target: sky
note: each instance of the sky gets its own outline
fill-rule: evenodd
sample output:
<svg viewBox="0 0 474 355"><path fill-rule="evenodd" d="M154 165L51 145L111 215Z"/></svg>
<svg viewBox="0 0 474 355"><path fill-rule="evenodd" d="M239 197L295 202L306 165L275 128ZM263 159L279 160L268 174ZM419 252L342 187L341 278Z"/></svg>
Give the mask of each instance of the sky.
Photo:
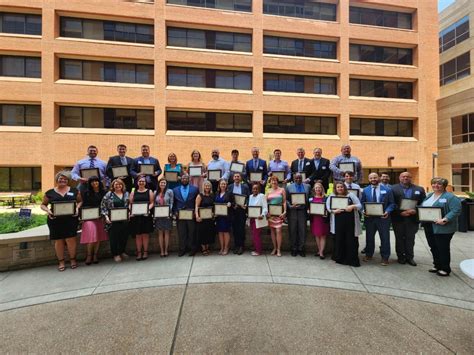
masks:
<svg viewBox="0 0 474 355"><path fill-rule="evenodd" d="M438 11L440 12L446 8L448 6L454 2L454 0L438 0Z"/></svg>

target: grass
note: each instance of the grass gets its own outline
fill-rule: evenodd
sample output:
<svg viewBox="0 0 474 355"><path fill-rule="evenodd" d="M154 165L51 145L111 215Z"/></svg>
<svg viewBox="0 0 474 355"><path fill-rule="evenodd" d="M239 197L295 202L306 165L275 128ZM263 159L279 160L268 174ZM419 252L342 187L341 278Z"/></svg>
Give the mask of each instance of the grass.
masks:
<svg viewBox="0 0 474 355"><path fill-rule="evenodd" d="M15 213L0 213L0 234L5 233L13 233L29 229L46 224L47 219L47 215L42 215L32 214L30 218L21 218Z"/></svg>

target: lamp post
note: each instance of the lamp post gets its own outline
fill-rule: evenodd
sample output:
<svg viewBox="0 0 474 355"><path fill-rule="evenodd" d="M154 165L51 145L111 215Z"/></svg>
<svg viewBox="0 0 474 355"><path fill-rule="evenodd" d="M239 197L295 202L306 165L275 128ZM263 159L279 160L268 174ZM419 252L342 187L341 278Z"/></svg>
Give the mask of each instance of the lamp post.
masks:
<svg viewBox="0 0 474 355"><path fill-rule="evenodd" d="M435 176L435 172L436 160L438 158L438 154L439 153L436 152L432 153L432 178L436 177Z"/></svg>

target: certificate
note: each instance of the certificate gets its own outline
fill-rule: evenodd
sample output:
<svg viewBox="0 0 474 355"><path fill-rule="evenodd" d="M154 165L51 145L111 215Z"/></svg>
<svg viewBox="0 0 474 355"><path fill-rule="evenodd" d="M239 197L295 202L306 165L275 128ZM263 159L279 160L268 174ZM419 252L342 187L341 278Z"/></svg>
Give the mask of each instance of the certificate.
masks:
<svg viewBox="0 0 474 355"><path fill-rule="evenodd" d="M235 203L239 206L244 207L246 202L246 197L245 195L235 194L234 195Z"/></svg>
<svg viewBox="0 0 474 355"><path fill-rule="evenodd" d="M378 217L383 216L384 212L383 205L383 203L369 202L365 202L364 205L365 213L369 216L374 217Z"/></svg>
<svg viewBox="0 0 474 355"><path fill-rule="evenodd" d="M400 208L400 210L406 210L415 209L417 204L417 200L415 200L403 198L401 201Z"/></svg>
<svg viewBox="0 0 474 355"><path fill-rule="evenodd" d="M128 173L128 169L126 165L121 165L123 166L118 166L112 167L112 170L113 178L125 177L129 175Z"/></svg>
<svg viewBox="0 0 474 355"><path fill-rule="evenodd" d="M349 171L354 173L355 171L355 163L353 162L343 162L345 163L340 162L338 167L342 172L346 172Z"/></svg>
<svg viewBox="0 0 474 355"><path fill-rule="evenodd" d="M99 219L100 217L100 208L98 207L85 207L81 208L81 220L83 221Z"/></svg>
<svg viewBox="0 0 474 355"><path fill-rule="evenodd" d="M148 175L152 175L155 173L154 168L154 164L140 164L139 167L140 167L139 170L140 174Z"/></svg>
<svg viewBox="0 0 474 355"><path fill-rule="evenodd" d="M189 169L189 175L192 177L200 177L202 174L202 166L190 166Z"/></svg>
<svg viewBox="0 0 474 355"><path fill-rule="evenodd" d="M330 200L330 209L333 210L340 209L344 209L348 207L348 202L349 202L347 197L342 197L332 196Z"/></svg>
<svg viewBox="0 0 474 355"><path fill-rule="evenodd" d="M425 207L419 206L418 209L418 217L420 222L433 222L437 220L442 219L442 208L440 207Z"/></svg>
<svg viewBox="0 0 474 355"><path fill-rule="evenodd" d="M148 215L149 211L149 203L147 202L136 202L132 204L131 210L131 214L135 216L146 215Z"/></svg>
<svg viewBox="0 0 474 355"><path fill-rule="evenodd" d="M193 210L189 210L181 209L183 210L179 210L178 219L181 220L193 220Z"/></svg>
<svg viewBox="0 0 474 355"><path fill-rule="evenodd" d="M301 172L297 173L293 173L293 181L295 178L296 174L300 174L302 177L303 182L305 179L306 181L306 173L304 172Z"/></svg>
<svg viewBox="0 0 474 355"><path fill-rule="evenodd" d="M199 217L204 220L207 219L212 219L213 217L213 211L212 207L201 207L198 209L199 215Z"/></svg>
<svg viewBox="0 0 474 355"><path fill-rule="evenodd" d="M221 179L221 173L222 173L220 169L215 169L217 170L208 170L208 180L213 181L217 181Z"/></svg>
<svg viewBox="0 0 474 355"><path fill-rule="evenodd" d="M244 170L244 165L243 163L235 162L231 162L230 169L231 172L235 172L242 173Z"/></svg>
<svg viewBox="0 0 474 355"><path fill-rule="evenodd" d="M276 176L277 177L279 182L283 182L281 181L285 180L285 171L273 171L272 174L272 176Z"/></svg>
<svg viewBox="0 0 474 355"><path fill-rule="evenodd" d="M278 205L274 204L276 205L268 205L269 210L269 214L272 216L279 216L283 214L283 205Z"/></svg>
<svg viewBox="0 0 474 355"><path fill-rule="evenodd" d="M325 203L321 202L311 202L310 205L310 214L313 215L317 215L326 216L326 207Z"/></svg>
<svg viewBox="0 0 474 355"><path fill-rule="evenodd" d="M215 203L214 206L214 214L217 216L228 216L228 208L227 203Z"/></svg>
<svg viewBox="0 0 474 355"><path fill-rule="evenodd" d="M89 168L85 169L80 169L80 176L83 178L88 179L93 176L100 177L99 168Z"/></svg>
<svg viewBox="0 0 474 355"><path fill-rule="evenodd" d="M257 218L261 216L262 214L262 207L260 206L248 206L248 217L251 218Z"/></svg>
<svg viewBox="0 0 474 355"><path fill-rule="evenodd" d="M358 189L347 189L348 192L353 193L356 197L360 198L359 197L360 190Z"/></svg>
<svg viewBox="0 0 474 355"><path fill-rule="evenodd" d="M164 174L165 180L168 182L177 182L178 180L178 172L174 171L165 171Z"/></svg>
<svg viewBox="0 0 474 355"><path fill-rule="evenodd" d="M263 180L263 173L261 172L250 172L250 182L259 182Z"/></svg>
<svg viewBox="0 0 474 355"><path fill-rule="evenodd" d="M291 205L305 205L306 201L306 194L304 193L291 193L290 196Z"/></svg>
<svg viewBox="0 0 474 355"><path fill-rule="evenodd" d="M52 202L52 206L53 216L70 216L75 215L76 211L76 201L63 201L59 202Z"/></svg>
<svg viewBox="0 0 474 355"><path fill-rule="evenodd" d="M111 222L124 221L128 220L128 208L114 208L110 210L110 218Z"/></svg>
<svg viewBox="0 0 474 355"><path fill-rule="evenodd" d="M168 205L164 205L162 206L155 206L154 209L154 217L157 218L169 218L170 216L170 206Z"/></svg>
<svg viewBox="0 0 474 355"><path fill-rule="evenodd" d="M268 221L266 217L263 217L263 219L255 219L255 225L257 229L258 229L268 226Z"/></svg>

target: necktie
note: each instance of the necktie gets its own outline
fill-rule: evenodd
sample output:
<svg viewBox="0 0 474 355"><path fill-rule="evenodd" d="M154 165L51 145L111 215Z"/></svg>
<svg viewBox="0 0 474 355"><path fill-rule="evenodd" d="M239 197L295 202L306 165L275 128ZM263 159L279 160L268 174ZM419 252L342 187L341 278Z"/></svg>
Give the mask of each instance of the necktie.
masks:
<svg viewBox="0 0 474 355"><path fill-rule="evenodd" d="M297 171L302 172L303 168L303 160L300 160L299 163L299 170Z"/></svg>
<svg viewBox="0 0 474 355"><path fill-rule="evenodd" d="M372 194L372 200L373 202L377 202L376 189L376 187L373 187Z"/></svg>
<svg viewBox="0 0 474 355"><path fill-rule="evenodd" d="M120 157L121 161L122 166L123 165L127 165L127 161L125 157Z"/></svg>
<svg viewBox="0 0 474 355"><path fill-rule="evenodd" d="M95 160L91 158L90 161L90 168L95 168L94 161Z"/></svg>
<svg viewBox="0 0 474 355"><path fill-rule="evenodd" d="M352 189L352 185L351 182L348 186L349 189Z"/></svg>
<svg viewBox="0 0 474 355"><path fill-rule="evenodd" d="M258 165L258 161L256 160L254 160L253 166L254 170L257 170Z"/></svg>

